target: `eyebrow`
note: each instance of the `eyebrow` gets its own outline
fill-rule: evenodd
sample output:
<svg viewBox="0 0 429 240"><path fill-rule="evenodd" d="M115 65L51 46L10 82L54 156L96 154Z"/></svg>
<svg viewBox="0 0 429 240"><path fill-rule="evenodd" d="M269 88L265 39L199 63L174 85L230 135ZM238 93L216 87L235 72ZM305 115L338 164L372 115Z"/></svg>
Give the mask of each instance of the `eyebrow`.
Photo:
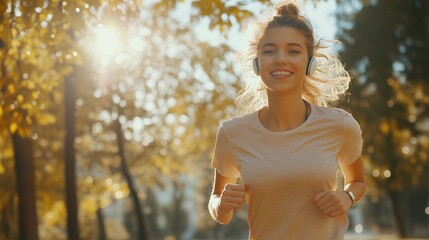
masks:
<svg viewBox="0 0 429 240"><path fill-rule="evenodd" d="M276 47L277 45L273 43L265 43L265 44L261 46L261 48L268 47ZM296 43L289 43L285 45L290 46L296 46L302 48L303 48L300 44Z"/></svg>

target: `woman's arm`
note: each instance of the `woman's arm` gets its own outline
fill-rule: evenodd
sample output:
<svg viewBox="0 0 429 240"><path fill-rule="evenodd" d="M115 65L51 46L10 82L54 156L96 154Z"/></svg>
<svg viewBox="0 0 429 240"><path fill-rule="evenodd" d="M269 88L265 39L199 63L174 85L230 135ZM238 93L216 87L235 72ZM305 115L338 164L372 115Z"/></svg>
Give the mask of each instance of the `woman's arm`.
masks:
<svg viewBox="0 0 429 240"><path fill-rule="evenodd" d="M362 156L359 156L351 165L341 168L343 173L345 182L345 186L344 191L325 191L321 192L316 195L314 200L316 204L323 213L325 215L333 218L347 214L348 210L361 199L364 195L366 191L366 181L364 169ZM351 191L356 198L356 199L353 203L349 195L345 191Z"/></svg>
<svg viewBox="0 0 429 240"><path fill-rule="evenodd" d="M222 224L228 224L232 219L233 214L233 210L237 210L241 208L245 201L245 194L248 187L236 184L238 178L229 178L222 175L216 170L215 170L213 191L210 198L208 208L211 215L213 219Z"/></svg>
<svg viewBox="0 0 429 240"><path fill-rule="evenodd" d="M363 160L362 156L358 156L360 157L351 164L351 165L344 167L342 167L342 170L344 177L345 184L344 191L348 191L352 192L356 199L352 204L354 205L355 204L361 200L365 194L366 190L366 180L364 168L363 164ZM349 196L350 202L351 200Z"/></svg>

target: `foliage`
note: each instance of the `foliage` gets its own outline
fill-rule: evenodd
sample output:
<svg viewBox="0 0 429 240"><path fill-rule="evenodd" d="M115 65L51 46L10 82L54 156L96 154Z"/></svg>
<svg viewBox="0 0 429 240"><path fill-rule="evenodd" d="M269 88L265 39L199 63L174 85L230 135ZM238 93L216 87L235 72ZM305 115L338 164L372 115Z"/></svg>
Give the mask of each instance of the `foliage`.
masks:
<svg viewBox="0 0 429 240"><path fill-rule="evenodd" d="M204 1L206 0L197 0L192 2L192 6L194 10L191 13L191 21L199 21L203 18L208 18L210 23L208 27L212 30L217 29L225 33L235 24L240 24L244 22L254 15L255 4L272 4L273 1L269 0L264 0L254 1L253 3L249 3L249 1L243 0L230 1L222 0ZM163 0L155 4L155 9L160 10L162 14L169 14L173 9L177 8L180 2L188 2L183 0Z"/></svg>
<svg viewBox="0 0 429 240"><path fill-rule="evenodd" d="M8 134L18 133L21 137L32 137L35 146L33 154L36 160L36 181L39 223L41 236L64 237L65 206L63 192L63 153L62 144L65 131L63 123L63 78L73 73L78 93L77 106L77 137L75 141L79 168L78 175L79 196L82 216L92 220L96 210L128 195L128 190L118 172L117 150L112 137L112 121L118 117L123 126L132 172L136 179L142 199L145 199L145 191L153 184L161 184L159 176L176 178L182 171L191 174L208 165L215 132L220 120L232 114L232 101L237 89L237 74L232 61L224 58L231 51L227 45L211 46L207 43L195 41L195 33L181 26L171 18L159 18L153 15L155 7L166 6L174 1L161 2L157 5L144 7L127 1L5 1L0 4L0 62L1 66L0 85L0 117L1 141L0 173L1 185L0 209L2 222L9 220L3 211L13 200L14 181L4 179L14 179L11 144ZM87 36L91 37L91 30L100 25L117 28L121 42L142 39L145 46L117 51L107 64L91 58L91 41L84 42ZM231 26L231 19L242 20L250 15L248 10L241 9L244 3L233 6L219 1L211 8L222 6L225 12L220 11L211 26L224 30ZM205 5L194 1L194 7L200 8L202 15L209 15ZM81 219L82 226L88 223ZM192 19L198 20L199 13ZM130 41L128 46L133 46L134 42ZM14 207L13 214L18 213Z"/></svg>
<svg viewBox="0 0 429 240"><path fill-rule="evenodd" d="M421 177L428 164L428 157L427 152L429 141L427 134L429 130L425 123L428 119L428 82L429 70L426 66L428 59L427 51L429 46L426 29L427 24L427 2L423 1L408 2L404 1L379 1L379 4L366 6L351 19L343 15L343 21L349 25L350 21L355 21L352 28L342 28L341 34L345 49L344 58L355 70L355 80L351 88L352 93L351 104L362 125L366 145L365 154L369 157L374 169L378 169L380 174L372 174L388 187L397 190L409 185L415 185L423 182ZM383 174L387 169L391 172L391 176Z"/></svg>
<svg viewBox="0 0 429 240"><path fill-rule="evenodd" d="M351 86L351 107L363 130L364 144L364 154L367 160L370 179L378 187L369 189L375 190L384 189L392 201L394 216L397 222L397 226L401 237L410 236L412 227L408 223L408 216L412 216L415 226L419 227L419 219L425 219L424 209L427 205L422 201L418 207L411 208L407 207L407 211L402 211L403 191L415 188L423 190L427 188L428 180L429 156L429 117L428 113L429 99L429 71L427 67L429 47L429 22L427 18L429 8L428 1L394 1L380 0L369 3L353 4L358 9L350 9L350 2L344 2L339 5L339 19L340 35L344 44L344 61L354 70L354 80ZM377 195L383 191L370 191L370 196ZM425 229L425 222L421 221L420 228Z"/></svg>

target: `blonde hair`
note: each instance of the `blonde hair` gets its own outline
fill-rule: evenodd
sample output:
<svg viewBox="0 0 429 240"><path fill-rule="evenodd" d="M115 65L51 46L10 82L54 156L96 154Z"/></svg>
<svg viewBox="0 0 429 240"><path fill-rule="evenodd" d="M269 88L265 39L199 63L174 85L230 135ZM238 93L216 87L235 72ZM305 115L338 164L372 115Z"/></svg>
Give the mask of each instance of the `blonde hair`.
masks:
<svg viewBox="0 0 429 240"><path fill-rule="evenodd" d="M328 40L320 39L317 43L314 39L313 28L307 18L300 14L299 10L296 4L292 3L282 3L276 7L276 14L264 22L257 22L256 30L245 60L245 65L251 70L251 64L253 60L257 55L261 39L269 29L280 26L285 26L294 28L300 31L304 36L306 40L306 45L308 50L309 58L313 56L318 60L317 68L314 74L310 76L306 76L303 87L303 99L316 105L322 106L326 106L331 102L338 100L340 95L345 94L351 81L349 73L345 69L336 52L326 53L322 51L330 46L322 44L322 42L335 43L341 43L336 40ZM244 84L236 100L238 115L242 115L253 112L267 105L267 94L264 90L264 85L260 79L256 80L254 76L253 78L244 78Z"/></svg>

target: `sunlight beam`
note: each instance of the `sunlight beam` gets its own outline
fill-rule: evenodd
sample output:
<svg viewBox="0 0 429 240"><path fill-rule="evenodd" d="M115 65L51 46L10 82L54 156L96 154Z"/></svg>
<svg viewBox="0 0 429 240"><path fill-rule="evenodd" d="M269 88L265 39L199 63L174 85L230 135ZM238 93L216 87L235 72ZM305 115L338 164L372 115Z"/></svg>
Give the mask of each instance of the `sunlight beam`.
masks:
<svg viewBox="0 0 429 240"><path fill-rule="evenodd" d="M101 60L102 65L107 65L110 61L112 59L120 52L121 48L120 40L119 39L119 35L116 29L112 27L106 26L102 24L98 24L95 30L94 35L95 39L94 43L94 53L95 57Z"/></svg>

